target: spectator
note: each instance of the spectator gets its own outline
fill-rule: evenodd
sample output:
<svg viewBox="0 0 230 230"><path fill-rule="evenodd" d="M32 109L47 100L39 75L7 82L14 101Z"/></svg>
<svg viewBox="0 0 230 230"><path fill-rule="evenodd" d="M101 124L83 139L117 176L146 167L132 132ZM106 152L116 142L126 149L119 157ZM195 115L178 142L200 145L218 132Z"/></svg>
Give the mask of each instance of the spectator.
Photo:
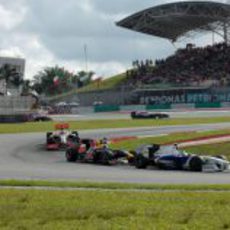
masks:
<svg viewBox="0 0 230 230"><path fill-rule="evenodd" d="M164 84L168 86L202 86L206 87L219 86L230 86L230 55L227 54L230 52L230 46L225 43L219 43L212 46L200 47L196 47L192 44L187 44L186 49L179 49L175 54L164 59L155 60L155 67L152 63L152 60L138 61L140 60L133 61L133 70L130 70L127 74L127 78L125 84L134 86L145 85L149 85Z"/></svg>

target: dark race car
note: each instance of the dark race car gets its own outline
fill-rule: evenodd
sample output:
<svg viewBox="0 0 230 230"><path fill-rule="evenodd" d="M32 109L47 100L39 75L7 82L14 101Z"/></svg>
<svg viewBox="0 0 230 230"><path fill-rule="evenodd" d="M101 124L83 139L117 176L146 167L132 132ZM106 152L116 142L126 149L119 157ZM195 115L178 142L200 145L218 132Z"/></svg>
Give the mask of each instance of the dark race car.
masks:
<svg viewBox="0 0 230 230"><path fill-rule="evenodd" d="M41 115L36 117L32 120L35 121L52 121L52 118L49 117L44 115Z"/></svg>
<svg viewBox="0 0 230 230"><path fill-rule="evenodd" d="M25 115L25 120L29 122L45 121L52 121L52 118L43 113L35 112Z"/></svg>
<svg viewBox="0 0 230 230"><path fill-rule="evenodd" d="M160 169L184 170L197 171L211 171L215 172L220 171L224 171L229 169L229 162L222 156L203 156L188 153L182 150L178 149L177 145L173 145L163 146L156 144L150 145L143 145L138 148L136 152L135 164L136 168L145 168L149 165L153 165Z"/></svg>
<svg viewBox="0 0 230 230"><path fill-rule="evenodd" d="M61 124L56 124L55 127L56 130L52 132L47 132L46 135L46 149L49 150L55 150L64 149L71 146L75 145L79 142L79 138L80 139L77 131L71 131L67 128L69 128L69 125L66 123L59 123Z"/></svg>
<svg viewBox="0 0 230 230"><path fill-rule="evenodd" d="M106 145L97 147L97 141L93 139L81 139L79 145L78 143L75 147L71 147L66 150L66 160L69 162L76 162L74 161L85 163L91 163L107 165L112 165L117 164L122 158L122 160L126 160L130 163L134 160L134 156L128 152L127 151L119 150L115 150L110 148Z"/></svg>
<svg viewBox="0 0 230 230"><path fill-rule="evenodd" d="M169 114L165 113L161 113L157 112L159 113L144 111L132 111L131 114L130 113L132 119L162 119L169 118Z"/></svg>

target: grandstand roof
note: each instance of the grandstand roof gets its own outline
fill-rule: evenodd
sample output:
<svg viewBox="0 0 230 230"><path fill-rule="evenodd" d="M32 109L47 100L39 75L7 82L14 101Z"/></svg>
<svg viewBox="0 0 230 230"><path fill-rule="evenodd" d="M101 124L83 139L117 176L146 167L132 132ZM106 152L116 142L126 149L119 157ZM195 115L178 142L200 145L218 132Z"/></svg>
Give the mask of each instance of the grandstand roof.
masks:
<svg viewBox="0 0 230 230"><path fill-rule="evenodd" d="M136 13L116 23L119 26L127 28L136 31L168 39L174 42L175 41L183 37L187 37L192 35L197 32L199 33L204 32L212 31L217 33L223 37L227 41L230 37L230 33L228 34L230 26L230 5L215 2L201 1L187 1L185 2L178 2L166 4L161 5L146 9L142 11Z"/></svg>

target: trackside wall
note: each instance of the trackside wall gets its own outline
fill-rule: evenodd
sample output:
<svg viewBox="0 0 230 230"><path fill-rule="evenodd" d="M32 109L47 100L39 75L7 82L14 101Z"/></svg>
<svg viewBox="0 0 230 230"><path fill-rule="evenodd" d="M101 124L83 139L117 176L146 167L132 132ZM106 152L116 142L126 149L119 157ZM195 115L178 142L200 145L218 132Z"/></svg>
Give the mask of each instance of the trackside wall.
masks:
<svg viewBox="0 0 230 230"><path fill-rule="evenodd" d="M35 100L33 97L29 96L0 96L0 115L14 114L23 113L31 110L33 105L34 102L35 104Z"/></svg>
<svg viewBox="0 0 230 230"><path fill-rule="evenodd" d="M133 93L128 91L122 90L112 90L114 91L108 90L104 90L102 91L97 91L91 92L79 93L78 96L80 103L83 106L92 106L94 102L99 101L103 102L103 104L108 105L121 105L128 104L130 98L132 94Z"/></svg>
<svg viewBox="0 0 230 230"><path fill-rule="evenodd" d="M119 106L107 105L100 105L94 106L94 112L113 112L118 111L122 112L139 111L149 111L153 110L157 111L168 110L183 110L202 109L214 109L229 108L230 110L230 103L197 103L199 104L194 103L192 104L169 104L162 106L164 105L155 105L157 106L151 105L123 105Z"/></svg>

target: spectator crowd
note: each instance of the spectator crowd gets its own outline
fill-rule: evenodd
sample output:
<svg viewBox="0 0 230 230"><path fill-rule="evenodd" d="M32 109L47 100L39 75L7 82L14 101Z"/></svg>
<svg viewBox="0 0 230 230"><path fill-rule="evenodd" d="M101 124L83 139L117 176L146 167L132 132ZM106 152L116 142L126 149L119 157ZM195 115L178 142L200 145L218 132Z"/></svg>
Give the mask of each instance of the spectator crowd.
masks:
<svg viewBox="0 0 230 230"><path fill-rule="evenodd" d="M141 61L133 61L133 69L127 71L127 79L125 84L130 86L139 87L145 85L162 85L174 87L185 87L189 86L200 87L215 87L230 86L230 46L225 43L219 43L212 46L200 47L195 47L191 44L187 44L186 48L177 50L175 54L165 59L155 61L155 66L151 60Z"/></svg>

